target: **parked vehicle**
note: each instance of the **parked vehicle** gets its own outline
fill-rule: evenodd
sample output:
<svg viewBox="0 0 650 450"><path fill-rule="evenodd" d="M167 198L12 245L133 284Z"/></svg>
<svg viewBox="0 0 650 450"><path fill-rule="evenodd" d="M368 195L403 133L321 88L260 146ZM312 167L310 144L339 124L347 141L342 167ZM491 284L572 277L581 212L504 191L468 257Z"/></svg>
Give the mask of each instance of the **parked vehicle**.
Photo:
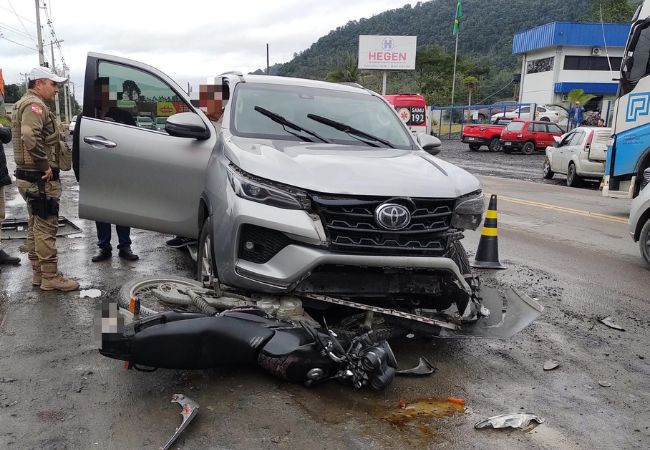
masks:
<svg viewBox="0 0 650 450"><path fill-rule="evenodd" d="M504 113L502 112L492 115L491 120L493 122L502 117L511 119L532 120L536 120L555 123L559 122L563 119L566 119L566 115L561 108L555 107L537 105L534 119L531 116L531 106L523 106Z"/></svg>
<svg viewBox="0 0 650 450"><path fill-rule="evenodd" d="M231 289L254 300L288 298L315 304L322 314L347 308L337 319L361 314L363 320L369 310L399 329L435 334L444 329L447 333L509 336L527 326L542 310L533 300L512 290L506 299L498 291L481 288L461 243L464 231L479 228L485 207L480 183L473 175L426 152L439 152L440 140L424 133L413 136L390 103L377 94L364 88L312 80L228 73L217 77L226 107L214 125L174 81L153 67L120 57L90 53L86 63L84 107L75 142L80 178L79 217L198 239L197 278L203 287L219 293ZM147 97L161 96L182 104L186 111L167 117L164 134L98 118L95 83L127 78L136 82L143 92L131 108L148 110ZM488 313L498 326L471 327ZM500 320L504 303L515 310Z"/></svg>
<svg viewBox="0 0 650 450"><path fill-rule="evenodd" d="M579 127L560 137L555 136L556 144L546 148L546 157L543 168L543 176L547 179L552 179L555 173L566 174L567 186L576 187L580 185L583 178L603 178L607 149L607 145L612 132L611 128Z"/></svg>
<svg viewBox="0 0 650 450"><path fill-rule="evenodd" d="M639 195L632 201L629 219L629 230L632 237L635 242L639 242L640 252L646 263L650 266L650 186L650 167L644 173L644 179L642 183L643 187Z"/></svg>
<svg viewBox="0 0 650 450"><path fill-rule="evenodd" d="M74 116L73 116L68 126L70 136L71 135L72 135L74 131L76 125L77 115L76 115Z"/></svg>
<svg viewBox="0 0 650 450"><path fill-rule="evenodd" d="M555 142L554 136L561 136L564 132L558 125L551 123L540 121L527 121L514 119L511 123L506 126L501 135L500 140L504 153L510 153L513 151L520 151L527 155L533 154L537 150L544 149Z"/></svg>
<svg viewBox="0 0 650 450"><path fill-rule="evenodd" d="M650 52L650 0L646 0L638 8L632 20L632 26L628 38L621 68L613 121L614 131L606 164L604 180L603 195L612 197L633 198L639 193L644 171L650 167L650 140L648 136L650 129L650 64L648 64Z"/></svg>
<svg viewBox="0 0 650 450"><path fill-rule="evenodd" d="M163 131L165 130L165 126L167 119L167 117L156 117L155 120L155 125L157 130L159 131Z"/></svg>
<svg viewBox="0 0 650 450"><path fill-rule="evenodd" d="M487 146L490 151L495 152L501 150L500 138L501 134L504 129L511 121L511 119L503 118L498 118L495 124L487 124L465 125L462 132L461 142L469 144L470 151L478 151L482 145Z"/></svg>
<svg viewBox="0 0 650 450"><path fill-rule="evenodd" d="M430 121L428 120L427 111L426 100L424 96L417 94L396 94L392 95L384 95L384 97L395 109L399 116L413 133L424 133L429 134Z"/></svg>
<svg viewBox="0 0 650 450"><path fill-rule="evenodd" d="M153 129L153 130L157 129L151 117L138 115L135 119L136 123L137 126L143 128L149 129Z"/></svg>

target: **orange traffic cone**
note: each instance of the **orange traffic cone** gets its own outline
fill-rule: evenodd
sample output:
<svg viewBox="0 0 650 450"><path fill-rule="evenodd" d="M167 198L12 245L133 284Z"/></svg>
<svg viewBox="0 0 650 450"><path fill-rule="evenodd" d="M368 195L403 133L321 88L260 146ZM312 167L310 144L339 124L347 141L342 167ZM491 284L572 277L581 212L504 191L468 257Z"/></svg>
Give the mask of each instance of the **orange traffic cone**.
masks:
<svg viewBox="0 0 650 450"><path fill-rule="evenodd" d="M492 194L486 215L482 232L475 258L471 265L473 268L494 269L506 269L507 267L501 264L499 260L498 249L497 214L497 195Z"/></svg>

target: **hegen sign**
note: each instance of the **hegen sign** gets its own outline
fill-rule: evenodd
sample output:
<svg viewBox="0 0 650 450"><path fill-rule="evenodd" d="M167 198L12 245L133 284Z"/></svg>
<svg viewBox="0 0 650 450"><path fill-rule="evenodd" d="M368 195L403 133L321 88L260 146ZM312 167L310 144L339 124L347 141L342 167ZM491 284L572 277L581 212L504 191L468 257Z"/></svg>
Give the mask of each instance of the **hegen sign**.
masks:
<svg viewBox="0 0 650 450"><path fill-rule="evenodd" d="M415 65L417 41L417 36L393 36L359 35L359 69L401 70L415 70Z"/></svg>

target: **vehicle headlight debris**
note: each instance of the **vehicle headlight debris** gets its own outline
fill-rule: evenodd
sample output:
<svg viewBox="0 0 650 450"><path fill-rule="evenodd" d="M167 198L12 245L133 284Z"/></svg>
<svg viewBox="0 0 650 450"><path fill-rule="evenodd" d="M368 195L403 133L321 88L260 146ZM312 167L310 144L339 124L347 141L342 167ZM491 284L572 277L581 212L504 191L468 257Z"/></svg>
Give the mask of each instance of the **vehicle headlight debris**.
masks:
<svg viewBox="0 0 650 450"><path fill-rule="evenodd" d="M451 222L452 227L459 229L463 229L476 230L481 223L485 207L484 197L483 192L479 190L461 197L458 201L453 214Z"/></svg>

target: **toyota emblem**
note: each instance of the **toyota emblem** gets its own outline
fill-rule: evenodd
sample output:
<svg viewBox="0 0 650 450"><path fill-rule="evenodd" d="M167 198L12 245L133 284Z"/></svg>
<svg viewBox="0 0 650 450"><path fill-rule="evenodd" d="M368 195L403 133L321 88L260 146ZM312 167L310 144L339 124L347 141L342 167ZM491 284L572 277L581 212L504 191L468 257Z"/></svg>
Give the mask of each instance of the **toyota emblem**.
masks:
<svg viewBox="0 0 650 450"><path fill-rule="evenodd" d="M386 203L388 204L383 204L378 207L375 212L375 218L377 223L382 227L389 230L400 230L405 228L410 224L411 218L411 214L407 208L398 204Z"/></svg>

